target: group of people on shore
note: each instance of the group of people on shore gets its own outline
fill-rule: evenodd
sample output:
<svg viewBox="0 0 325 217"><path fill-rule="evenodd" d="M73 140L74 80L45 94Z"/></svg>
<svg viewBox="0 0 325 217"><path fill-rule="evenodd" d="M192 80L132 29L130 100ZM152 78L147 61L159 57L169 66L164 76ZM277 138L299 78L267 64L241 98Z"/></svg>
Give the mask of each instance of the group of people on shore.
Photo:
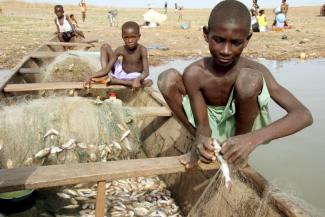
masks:
<svg viewBox="0 0 325 217"><path fill-rule="evenodd" d="M240 56L252 37L251 26L251 15L246 6L237 0L225 0L216 5L209 16L208 25L203 28L204 39L208 44L211 56L203 58L191 64L181 73L174 69L168 69L160 74L158 80L158 87L173 113L195 138L195 144L190 152L180 157L180 162L188 169L194 167L199 160L206 163L210 163L216 159L212 142L212 138L217 139L222 145L221 152L228 163L238 166L243 165L252 151L257 147L272 140L290 135L312 124L312 116L308 109L294 96L277 82L266 67L256 61ZM122 38L125 43L114 50L109 44L102 45L100 51L101 70L91 77L86 79L84 84L85 88L91 88L91 83L102 83L108 85L124 85L136 90L153 84L149 77L149 69L147 48L139 43L141 35L139 25L133 21L127 21L122 26ZM268 102L272 99L287 111L287 115L272 123L268 111ZM62 6L56 6L55 11L58 20L63 10ZM121 63L118 57L122 57Z"/></svg>
<svg viewBox="0 0 325 217"><path fill-rule="evenodd" d="M252 23L251 21L252 30L255 32L265 32L269 31L268 24L265 12L265 10L260 8L257 2L257 0L253 0L253 2L251 10L251 17ZM276 31L281 30L285 28L289 28L289 26L287 20L287 16L289 8L289 6L286 0L282 0L282 5L274 9L274 11L275 17L273 21L271 30Z"/></svg>

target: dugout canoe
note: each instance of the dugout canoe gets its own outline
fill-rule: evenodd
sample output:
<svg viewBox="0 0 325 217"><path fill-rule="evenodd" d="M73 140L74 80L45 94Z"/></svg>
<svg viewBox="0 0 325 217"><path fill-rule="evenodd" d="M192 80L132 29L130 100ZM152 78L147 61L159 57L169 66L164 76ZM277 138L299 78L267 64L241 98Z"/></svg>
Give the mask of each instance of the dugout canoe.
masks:
<svg viewBox="0 0 325 217"><path fill-rule="evenodd" d="M96 212L96 216L103 216L103 183L114 179L141 176L159 175L163 178L185 216L202 216L213 217L218 216L229 217L233 216L302 217L311 216L303 208L289 198L279 190L274 188L261 174L248 165L246 167L232 173L232 177L234 181L234 186L230 192L225 190L220 172L217 176L218 164L208 165L201 164L198 168L188 172L179 164L177 156L186 153L192 148L194 139L173 115L168 108L161 94L153 88L145 88L137 92L121 86L111 86L95 85L89 90L84 90L81 82L32 83L39 72L39 68L50 64L56 56L60 55L62 51L57 51L51 48L56 45L63 46L57 42L51 42L43 45L31 54L26 57L13 69L0 73L0 88L2 92L0 96L3 99L16 97L27 94L36 98L42 97L56 93L93 97L107 97L107 92L116 92L118 96L123 102L124 106L133 107L142 118L141 131L142 148L147 158L135 160L91 164L92 170L83 169L89 165L66 165L10 169L0 169L0 192L28 189L36 189L47 188L84 182L98 182L98 192ZM62 175L58 177L56 171L60 171ZM63 44L69 46L73 45Z"/></svg>

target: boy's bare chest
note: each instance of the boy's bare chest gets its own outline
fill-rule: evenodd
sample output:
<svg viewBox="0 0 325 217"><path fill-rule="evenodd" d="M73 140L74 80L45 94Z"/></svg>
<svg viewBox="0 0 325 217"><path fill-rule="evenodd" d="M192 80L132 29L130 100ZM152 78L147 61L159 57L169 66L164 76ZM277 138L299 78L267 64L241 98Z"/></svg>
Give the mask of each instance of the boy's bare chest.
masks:
<svg viewBox="0 0 325 217"><path fill-rule="evenodd" d="M203 96L205 100L208 105L221 106L225 106L227 103L233 89L234 89L235 79L235 78L231 76L232 77L225 77L211 78L206 80L201 87L201 89Z"/></svg>

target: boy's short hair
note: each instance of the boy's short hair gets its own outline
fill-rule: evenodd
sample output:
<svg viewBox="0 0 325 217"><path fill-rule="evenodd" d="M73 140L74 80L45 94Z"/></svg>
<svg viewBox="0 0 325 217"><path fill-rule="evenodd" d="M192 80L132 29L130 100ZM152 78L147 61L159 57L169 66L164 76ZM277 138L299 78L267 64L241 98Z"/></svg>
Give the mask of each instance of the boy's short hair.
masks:
<svg viewBox="0 0 325 217"><path fill-rule="evenodd" d="M262 9L258 12L261 14L262 14L266 11L263 9Z"/></svg>
<svg viewBox="0 0 325 217"><path fill-rule="evenodd" d="M63 6L61 5L55 5L54 8L54 10L59 10L57 9L63 10Z"/></svg>
<svg viewBox="0 0 325 217"><path fill-rule="evenodd" d="M74 14L70 14L70 18L74 17Z"/></svg>
<svg viewBox="0 0 325 217"><path fill-rule="evenodd" d="M140 33L140 26L138 25L139 24L133 21L127 21L129 22L125 22L122 26L122 32L126 29L130 28L134 30L138 33Z"/></svg>
<svg viewBox="0 0 325 217"><path fill-rule="evenodd" d="M236 0L224 0L215 6L211 12L210 15L208 23L208 29L214 28L215 24L219 22L234 22L239 23L245 26L246 31L247 29L247 34L249 34L251 26L251 15L247 7L242 3Z"/></svg>

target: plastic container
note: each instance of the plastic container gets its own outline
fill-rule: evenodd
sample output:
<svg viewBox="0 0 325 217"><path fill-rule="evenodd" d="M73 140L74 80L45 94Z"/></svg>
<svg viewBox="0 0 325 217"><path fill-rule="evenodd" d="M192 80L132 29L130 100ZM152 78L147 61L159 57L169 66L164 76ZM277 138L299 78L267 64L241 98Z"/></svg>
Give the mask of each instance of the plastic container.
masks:
<svg viewBox="0 0 325 217"><path fill-rule="evenodd" d="M108 94L109 96L110 97L103 102L107 103L110 103L115 105L122 106L123 104L123 102L119 99L117 98L117 94L113 92Z"/></svg>

